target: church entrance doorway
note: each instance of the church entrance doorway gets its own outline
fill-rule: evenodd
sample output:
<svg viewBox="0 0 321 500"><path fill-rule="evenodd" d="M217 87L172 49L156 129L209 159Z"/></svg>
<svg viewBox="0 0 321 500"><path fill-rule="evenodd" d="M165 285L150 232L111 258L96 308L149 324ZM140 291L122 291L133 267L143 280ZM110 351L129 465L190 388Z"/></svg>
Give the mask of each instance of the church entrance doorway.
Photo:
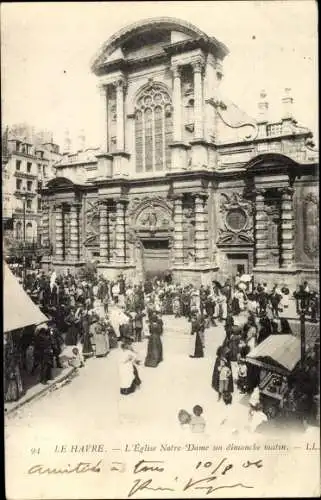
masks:
<svg viewBox="0 0 321 500"><path fill-rule="evenodd" d="M237 253L233 254L227 254L229 271L230 276L231 276L235 277L238 272L241 275L250 273L249 272L249 258L248 254Z"/></svg>
<svg viewBox="0 0 321 500"><path fill-rule="evenodd" d="M143 273L145 279L152 279L156 277L164 279L169 272L169 239L147 239L142 241L143 251Z"/></svg>

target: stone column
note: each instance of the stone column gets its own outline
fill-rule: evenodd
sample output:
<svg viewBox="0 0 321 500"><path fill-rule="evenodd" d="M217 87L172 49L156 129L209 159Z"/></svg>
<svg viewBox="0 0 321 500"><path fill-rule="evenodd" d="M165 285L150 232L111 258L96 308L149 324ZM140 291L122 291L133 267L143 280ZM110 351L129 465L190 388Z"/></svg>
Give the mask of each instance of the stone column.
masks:
<svg viewBox="0 0 321 500"><path fill-rule="evenodd" d="M125 241L125 220L126 200L118 199L116 202L116 259L118 262L125 263L126 256Z"/></svg>
<svg viewBox="0 0 321 500"><path fill-rule="evenodd" d="M201 193L199 194L195 194L194 200L195 206L195 259L196 263L203 264L208 260L208 233L207 214L206 205L208 197L206 193Z"/></svg>
<svg viewBox="0 0 321 500"><path fill-rule="evenodd" d="M100 102L100 122L99 127L100 125L100 149L102 153L106 153L108 150L108 128L107 105L107 88L104 84L99 86Z"/></svg>
<svg viewBox="0 0 321 500"><path fill-rule="evenodd" d="M293 202L293 196L294 190L288 186L287 188L283 189L281 193L282 198L281 199L281 268L291 268L294 263L294 225Z"/></svg>
<svg viewBox="0 0 321 500"><path fill-rule="evenodd" d="M78 203L73 203L70 208L70 252L72 260L79 260L79 208L80 208Z"/></svg>
<svg viewBox="0 0 321 500"><path fill-rule="evenodd" d="M267 237L268 239L267 231L268 217L265 210L265 191L260 189L256 190L255 209L256 214L255 221L255 243L256 263L256 267L263 267L267 265Z"/></svg>
<svg viewBox="0 0 321 500"><path fill-rule="evenodd" d="M50 238L49 233L49 206L46 202L46 204L43 204L42 209L41 219L42 231L41 243L44 248L48 247Z"/></svg>
<svg viewBox="0 0 321 500"><path fill-rule="evenodd" d="M63 230L63 209L61 204L55 206L55 258L58 260L64 260L64 253Z"/></svg>
<svg viewBox="0 0 321 500"><path fill-rule="evenodd" d="M183 263L183 215L182 205L183 201L182 200L183 196L178 194L174 199L174 243L173 247L174 253L174 263L178 265L182 265Z"/></svg>
<svg viewBox="0 0 321 500"><path fill-rule="evenodd" d="M116 136L116 145L117 151L124 151L125 146L124 139L124 100L125 80L121 77L116 83L116 110L117 116L116 127L117 131Z"/></svg>
<svg viewBox="0 0 321 500"><path fill-rule="evenodd" d="M107 201L102 201L99 208L100 209L99 214L99 240L100 260L102 262L106 262L108 257L108 216Z"/></svg>
<svg viewBox="0 0 321 500"><path fill-rule="evenodd" d="M203 63L200 59L192 64L194 76L194 139L203 139L203 85L202 83Z"/></svg>
<svg viewBox="0 0 321 500"><path fill-rule="evenodd" d="M172 68L173 76L173 142L182 142L182 109L181 86L181 69L179 66L175 66Z"/></svg>

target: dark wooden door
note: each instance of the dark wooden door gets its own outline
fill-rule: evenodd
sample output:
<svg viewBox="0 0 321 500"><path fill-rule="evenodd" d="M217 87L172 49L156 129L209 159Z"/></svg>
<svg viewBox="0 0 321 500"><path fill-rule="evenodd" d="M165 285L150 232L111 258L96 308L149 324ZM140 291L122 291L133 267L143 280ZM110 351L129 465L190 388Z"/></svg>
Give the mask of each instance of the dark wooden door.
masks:
<svg viewBox="0 0 321 500"><path fill-rule="evenodd" d="M143 241L144 252L143 261L143 267L144 271L145 279L150 278L156 277L164 278L169 269L169 245L168 240L154 240L152 239Z"/></svg>

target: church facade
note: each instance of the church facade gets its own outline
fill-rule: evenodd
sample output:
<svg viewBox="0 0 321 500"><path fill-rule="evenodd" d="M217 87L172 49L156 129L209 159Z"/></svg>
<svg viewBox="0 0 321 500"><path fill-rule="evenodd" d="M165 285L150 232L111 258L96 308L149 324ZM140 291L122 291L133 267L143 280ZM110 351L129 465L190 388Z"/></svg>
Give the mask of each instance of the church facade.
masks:
<svg viewBox="0 0 321 500"><path fill-rule="evenodd" d="M122 273L133 281L170 272L175 281L205 283L230 277L237 272L253 274L256 281L293 284L304 279L317 283L318 277L318 155L313 146L311 132L297 123L291 112L292 99L289 92L283 97L284 113L278 122L268 122L266 115L268 105L263 91L261 95L260 119L254 120L221 94L220 85L223 75L223 62L228 50L224 44L184 21L168 18L159 18L140 22L118 32L106 42L93 61L92 70L97 77L101 99L100 148L66 155L56 165L56 177L48 182L43 192L43 213L42 228L44 245L52 248L52 253L43 259L43 267L52 266L58 269L75 269L89 260L97 260L100 274L113 278Z"/></svg>

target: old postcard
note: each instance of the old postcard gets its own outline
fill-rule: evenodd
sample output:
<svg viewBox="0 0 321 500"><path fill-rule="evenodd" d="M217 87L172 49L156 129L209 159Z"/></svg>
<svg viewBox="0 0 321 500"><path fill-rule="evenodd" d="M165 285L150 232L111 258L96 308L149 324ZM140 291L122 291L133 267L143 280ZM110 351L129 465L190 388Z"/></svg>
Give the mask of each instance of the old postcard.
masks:
<svg viewBox="0 0 321 500"><path fill-rule="evenodd" d="M8 500L49 500L141 498L209 498L318 497L320 493L320 407L319 190L317 36L317 7L315 1L299 1L2 3L2 194L3 231L5 463L6 493Z"/></svg>

